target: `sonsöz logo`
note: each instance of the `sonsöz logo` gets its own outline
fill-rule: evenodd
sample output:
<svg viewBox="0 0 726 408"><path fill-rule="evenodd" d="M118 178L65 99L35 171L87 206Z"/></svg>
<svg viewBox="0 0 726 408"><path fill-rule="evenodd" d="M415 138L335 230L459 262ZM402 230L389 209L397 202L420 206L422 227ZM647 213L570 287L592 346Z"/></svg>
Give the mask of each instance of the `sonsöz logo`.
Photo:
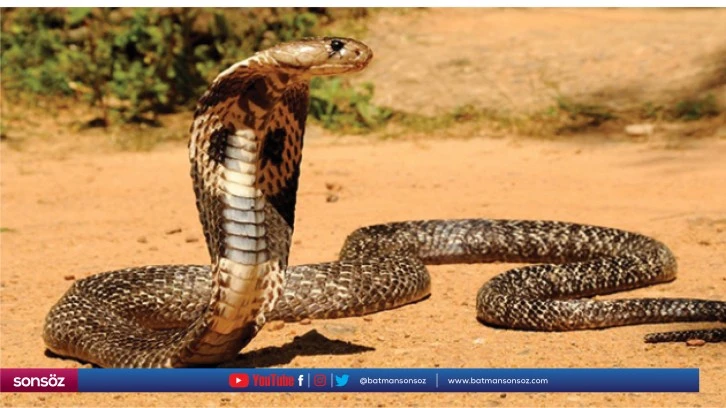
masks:
<svg viewBox="0 0 726 408"><path fill-rule="evenodd" d="M66 392L78 390L78 375L77 370L71 369L0 369L0 387L4 393L5 391L16 392L52 392L57 391Z"/></svg>
<svg viewBox="0 0 726 408"><path fill-rule="evenodd" d="M60 377L53 373L46 377L17 377L17 376L13 378L13 386L16 387L65 387L65 377Z"/></svg>

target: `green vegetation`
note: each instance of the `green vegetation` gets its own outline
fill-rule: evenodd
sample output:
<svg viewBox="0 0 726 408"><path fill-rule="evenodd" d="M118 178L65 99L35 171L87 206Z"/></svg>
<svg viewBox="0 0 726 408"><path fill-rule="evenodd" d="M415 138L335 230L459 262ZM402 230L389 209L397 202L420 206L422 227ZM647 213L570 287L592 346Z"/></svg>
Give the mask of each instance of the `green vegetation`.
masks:
<svg viewBox="0 0 726 408"><path fill-rule="evenodd" d="M369 9L282 8L223 9L176 8L160 9L93 8L44 9L3 9L0 63L4 98L40 107L51 117L60 116L56 107L45 105L44 99L61 100L61 109L88 106L96 117L83 123L74 122L73 128L110 127L109 136L123 149L146 150L158 142L185 136L185 132L168 125L175 120L171 113L188 113L214 76L232 63L279 42L314 35L336 35L363 36ZM314 78L311 84L310 118L326 128L337 132L360 133L378 130L391 123L396 131L430 133L471 125L506 132L547 137L581 132L614 124L618 126L639 121L690 121L720 115L719 106L713 94L682 99L672 103L647 103L635 107L611 109L597 98L575 99L562 94L556 84L552 84L552 103L548 108L534 112L511 112L466 105L432 116L398 111L391 107L377 106L373 101L374 87L372 83L351 83L347 77ZM2 140L13 140L7 135L15 116L4 111L0 131ZM468 57L451 60L453 66L462 68L473 64Z"/></svg>
<svg viewBox="0 0 726 408"><path fill-rule="evenodd" d="M617 118L615 113L603 106L596 104L588 104L577 102L559 95L556 99L556 106L559 112L567 114L569 118L573 123L567 126L575 130L581 128L596 127L606 122Z"/></svg>
<svg viewBox="0 0 726 408"><path fill-rule="evenodd" d="M459 106L447 112L432 116L419 115L414 113L394 112L390 121L399 125L406 131L440 134L448 129L452 129L462 125L467 125L491 130L530 136L550 138L554 136L578 134L593 130L617 129L619 132L625 125L643 120L650 121L691 121L719 115L720 111L713 95L709 94L701 98L686 99L667 105L658 105L649 102L637 107L615 110L602 103L576 100L557 93L553 98L552 105L545 109L528 113L486 109L469 104ZM472 133L467 129L466 134Z"/></svg>
<svg viewBox="0 0 726 408"><path fill-rule="evenodd" d="M423 133L436 132L453 127L457 125L468 123L494 123L500 120L505 120L506 115L501 114L487 109L482 109L470 104L466 104L457 107L448 112L433 116L428 116L412 113L396 112L393 116L394 121L407 129Z"/></svg>
<svg viewBox="0 0 726 408"><path fill-rule="evenodd" d="M666 106L649 102L644 104L641 110L641 117L645 119L662 120L672 120L693 121L715 116L719 116L720 112L716 99L713 93L707 93L705 96L685 98L680 100L670 106Z"/></svg>
<svg viewBox="0 0 726 408"><path fill-rule="evenodd" d="M2 87L6 95L31 102L38 97L64 97L83 102L97 110L98 117L86 124L90 126L108 126L113 123L141 123L155 126L159 124L158 115L192 108L212 78L225 67L259 50L280 42L314 35L327 34L337 20L346 21L347 30L356 31L356 22L367 15L365 9L246 9L123 9L97 8L35 9L4 9L2 27ZM359 89L340 79L321 80L312 83L315 108L312 116L330 128L370 129L385 120L386 112L371 105L373 84L365 84Z"/></svg>
<svg viewBox="0 0 726 408"><path fill-rule="evenodd" d="M374 91L373 83L363 83L359 88L355 88L340 78L325 79L317 77L311 81L311 98L309 111L311 116L317 120L325 127L332 130L342 130L356 132L373 130L382 126L392 117L393 113L390 109L379 107L371 103Z"/></svg>
<svg viewBox="0 0 726 408"><path fill-rule="evenodd" d="M563 97L558 97L553 105L546 109L529 114L480 108L470 104L459 106L448 112L433 116L428 116L398 112L393 115L394 121L407 129L422 133L438 132L461 125L469 124L487 128L496 131L503 131L532 136L546 136L575 133L599 126L604 123L619 118L616 114L605 108L595 104L587 104L573 101Z"/></svg>
<svg viewBox="0 0 726 408"><path fill-rule="evenodd" d="M717 105L715 96L712 94L707 94L706 96L699 98L690 98L678 102L674 108L672 114L674 118L689 121L701 119L705 117L715 116L719 114L719 110Z"/></svg>

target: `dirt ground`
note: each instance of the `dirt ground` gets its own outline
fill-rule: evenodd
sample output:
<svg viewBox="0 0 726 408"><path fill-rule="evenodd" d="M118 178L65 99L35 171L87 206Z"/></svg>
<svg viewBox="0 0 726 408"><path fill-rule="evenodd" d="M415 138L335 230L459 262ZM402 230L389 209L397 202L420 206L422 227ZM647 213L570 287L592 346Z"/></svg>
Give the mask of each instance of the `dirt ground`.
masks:
<svg viewBox="0 0 726 408"><path fill-rule="evenodd" d="M585 136L554 142L512 136L445 139L380 140L374 137L334 137L312 127L306 139L291 264L333 260L347 233L363 225L406 219L487 217L492 218L553 219L618 227L650 235L668 244L679 259L680 272L677 281L613 296L617 297L693 297L724 300L726 285L726 136L674 142L657 138L615 143L601 137ZM688 347L684 344L645 345L641 338L648 332L694 327L686 324L653 325L563 333L537 333L490 328L476 322L474 309L476 289L509 265L446 265L432 267L432 296L423 302L364 318L313 321L310 325L288 324L276 331L266 327L229 367L700 367L700 394L237 394L2 394L3 406L630 406L726 406L724 344ZM150 152L118 152L96 138L48 138L29 139L20 149L0 143L1 158L0 357L1 367L81 367L78 363L45 356L41 333L44 316L72 282L101 271L146 264L209 262L191 191L186 149L182 143L162 145ZM662 40L674 48L668 58L691 52L683 63L712 54L723 41L725 17L722 10L682 11L682 18L674 11L619 10L543 12L507 10L437 10L423 14L379 15L372 26L397 21L400 38L423 36L427 30L442 44L471 41L476 30L493 40L511 30L505 21L524 21L536 28L516 30L519 41L501 49L513 63L525 64L531 52L555 51L554 44L537 42L550 38L560 39L564 48L578 39L558 31L601 30L601 34L632 42L649 27L692 26L693 42ZM408 94L413 111L427 102L449 104L436 96L442 90L418 93L434 61L416 66L418 86L402 78L397 88L380 96L404 103ZM386 36L371 29L370 42L379 59L390 62L402 48L395 42L387 49ZM400 69L384 75L380 62L368 73L379 88L393 86ZM574 61L566 61L568 72L586 82L602 72L602 66L590 74ZM481 80L460 89L484 96L493 83ZM658 73L669 87L682 73L665 71ZM328 185L339 186L338 201L328 202ZM472 61L478 61L470 48L457 46ZM638 40L646 49L654 44L645 35ZM504 78L501 86L512 88L514 83ZM472 24L477 16L490 24ZM423 53L429 45L415 43Z"/></svg>
<svg viewBox="0 0 726 408"><path fill-rule="evenodd" d="M375 63L360 76L375 83L377 103L403 110L427 114L434 114L468 104L501 111L529 112L551 106L558 94L581 101L602 103L614 109L630 106L640 106L646 102L672 102L721 85L716 96L726 103L726 19L726 9L691 10L649 9L506 9L502 10L436 9L428 12L384 13L372 23L367 43L374 49Z"/></svg>

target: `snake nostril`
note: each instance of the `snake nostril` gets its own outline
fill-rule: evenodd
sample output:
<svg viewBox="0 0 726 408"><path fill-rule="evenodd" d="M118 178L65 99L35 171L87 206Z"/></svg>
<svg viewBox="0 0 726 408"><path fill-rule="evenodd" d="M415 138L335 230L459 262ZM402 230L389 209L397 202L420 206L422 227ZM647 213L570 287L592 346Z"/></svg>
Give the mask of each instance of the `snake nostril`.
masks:
<svg viewBox="0 0 726 408"><path fill-rule="evenodd" d="M355 53L356 57L360 56L361 52L360 50L355 50Z"/></svg>

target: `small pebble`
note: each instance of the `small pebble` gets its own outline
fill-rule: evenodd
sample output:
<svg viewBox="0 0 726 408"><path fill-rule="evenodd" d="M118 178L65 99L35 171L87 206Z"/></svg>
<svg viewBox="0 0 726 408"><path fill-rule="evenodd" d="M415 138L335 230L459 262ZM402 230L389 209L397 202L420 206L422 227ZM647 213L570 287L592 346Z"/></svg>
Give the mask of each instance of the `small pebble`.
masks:
<svg viewBox="0 0 726 408"><path fill-rule="evenodd" d="M500 396L500 398L506 398L507 396L507 394L505 393L501 393Z"/></svg>
<svg viewBox="0 0 726 408"><path fill-rule="evenodd" d="M301 320L300 319L299 324L304 325L309 325L311 324L311 320L307 318L305 318Z"/></svg>
<svg viewBox="0 0 726 408"><path fill-rule="evenodd" d="M267 325L269 331L276 331L282 329L285 325L286 324L282 321L274 321Z"/></svg>
<svg viewBox="0 0 726 408"><path fill-rule="evenodd" d="M706 341L702 339L690 339L685 343L690 347L700 347L706 344Z"/></svg>
<svg viewBox="0 0 726 408"><path fill-rule="evenodd" d="M76 279L74 275L70 274L69 275L65 275L64 278L65 280L69 281L74 280Z"/></svg>
<svg viewBox="0 0 726 408"><path fill-rule="evenodd" d="M138 238L137 237L137 242L140 243L144 244L148 242L146 237L142 236Z"/></svg>
<svg viewBox="0 0 726 408"><path fill-rule="evenodd" d="M190 243L198 242L199 241L199 237L193 236L188 236L185 238L185 242Z"/></svg>
<svg viewBox="0 0 726 408"><path fill-rule="evenodd" d="M170 235L182 232L182 229L180 228L176 228L168 230L165 233L168 235Z"/></svg>
<svg viewBox="0 0 726 408"><path fill-rule="evenodd" d="M636 136L639 135L649 135L653 133L654 127L652 124L633 124L625 127L625 131L627 134Z"/></svg>
<svg viewBox="0 0 726 408"><path fill-rule="evenodd" d="M340 323L328 323L323 325L323 329L331 333L339 335L347 335L355 333L357 330L356 326Z"/></svg>
<svg viewBox="0 0 726 408"><path fill-rule="evenodd" d="M339 199L338 195L334 194L331 194L326 197L326 202L331 203L337 202Z"/></svg>
<svg viewBox="0 0 726 408"><path fill-rule="evenodd" d="M385 337L381 336L377 336L377 340L379 341L383 341L382 342L386 340Z"/></svg>
<svg viewBox="0 0 726 408"><path fill-rule="evenodd" d="M373 321L373 318L370 316L364 316L363 319L364 321L369 322Z"/></svg>

